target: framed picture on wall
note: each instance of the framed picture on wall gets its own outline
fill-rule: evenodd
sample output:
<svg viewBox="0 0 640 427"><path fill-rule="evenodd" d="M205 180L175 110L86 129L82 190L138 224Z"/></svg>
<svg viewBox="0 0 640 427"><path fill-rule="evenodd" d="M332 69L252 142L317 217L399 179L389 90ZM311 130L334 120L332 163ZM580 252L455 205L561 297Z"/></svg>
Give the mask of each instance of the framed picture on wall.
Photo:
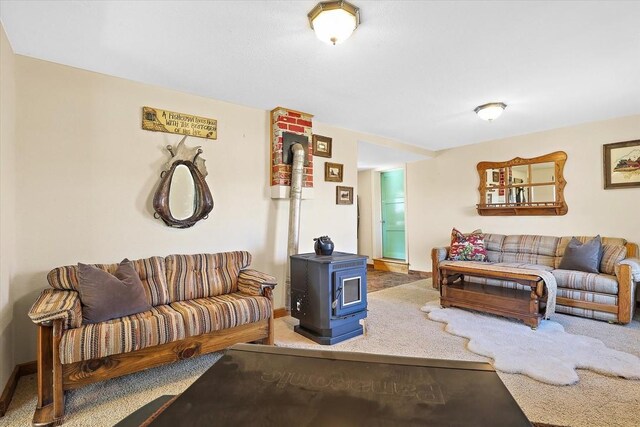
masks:
<svg viewBox="0 0 640 427"><path fill-rule="evenodd" d="M343 182L343 165L337 163L325 162L325 181L332 182Z"/></svg>
<svg viewBox="0 0 640 427"><path fill-rule="evenodd" d="M628 141L603 145L604 151L603 155L604 165L604 189L627 188L640 187L640 140Z"/></svg>
<svg viewBox="0 0 640 427"><path fill-rule="evenodd" d="M353 187L337 186L336 189L336 204L341 205L349 205L353 204Z"/></svg>
<svg viewBox="0 0 640 427"><path fill-rule="evenodd" d="M314 134L312 138L312 151L314 156L317 156L331 158L332 154L332 138L324 136Z"/></svg>

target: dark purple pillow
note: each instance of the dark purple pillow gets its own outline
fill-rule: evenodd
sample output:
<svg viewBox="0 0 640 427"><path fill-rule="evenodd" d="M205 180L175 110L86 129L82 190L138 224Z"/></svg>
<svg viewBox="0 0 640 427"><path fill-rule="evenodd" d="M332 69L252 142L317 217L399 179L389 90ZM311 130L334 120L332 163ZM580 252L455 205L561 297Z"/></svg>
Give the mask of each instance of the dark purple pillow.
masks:
<svg viewBox="0 0 640 427"><path fill-rule="evenodd" d="M83 323L98 323L104 321L150 310L151 306L149 303L139 276L128 259L124 259L119 265L114 275L109 273L94 266L78 263L78 282L79 294L82 305Z"/></svg>

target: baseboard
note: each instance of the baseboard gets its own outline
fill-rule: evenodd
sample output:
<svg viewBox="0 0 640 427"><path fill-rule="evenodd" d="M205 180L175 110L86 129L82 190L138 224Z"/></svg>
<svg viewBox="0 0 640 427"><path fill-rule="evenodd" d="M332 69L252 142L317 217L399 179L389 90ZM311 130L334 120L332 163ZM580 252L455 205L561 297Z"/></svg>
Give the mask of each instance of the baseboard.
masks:
<svg viewBox="0 0 640 427"><path fill-rule="evenodd" d="M283 307L281 308L274 309L274 318L276 318L285 317L289 315L289 313L286 309L286 308Z"/></svg>
<svg viewBox="0 0 640 427"><path fill-rule="evenodd" d="M34 361L16 365L3 390L0 400L0 417L4 416L9 406L18 383L20 377L27 375L35 374L37 371L37 363Z"/></svg>
<svg viewBox="0 0 640 427"><path fill-rule="evenodd" d="M409 269L409 265L406 261L394 260L383 258L378 259L374 259L374 269L376 270L392 272L406 274L408 274Z"/></svg>

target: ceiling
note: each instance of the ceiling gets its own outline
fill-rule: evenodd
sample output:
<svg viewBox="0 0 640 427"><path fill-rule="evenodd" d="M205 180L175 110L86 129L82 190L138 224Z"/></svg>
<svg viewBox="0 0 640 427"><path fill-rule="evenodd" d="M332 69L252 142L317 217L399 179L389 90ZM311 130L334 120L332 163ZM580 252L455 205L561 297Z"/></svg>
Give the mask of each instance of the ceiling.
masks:
<svg viewBox="0 0 640 427"><path fill-rule="evenodd" d="M1 1L0 16L15 53L266 110L280 105L314 114L317 121L393 139L432 150L436 150L580 123L640 113L640 2L463 2L375 1L352 0L361 10L362 24L343 45L329 46L316 39L305 17L316 1L218 1L214 2L164 1L76 1ZM493 123L481 121L472 111L477 105L499 100L509 104L504 114Z"/></svg>
<svg viewBox="0 0 640 427"><path fill-rule="evenodd" d="M431 158L427 155L422 155L417 153L399 149L396 147L390 147L379 145L365 141L358 140L358 152L357 167L359 171L373 169L386 169L403 166L404 164Z"/></svg>

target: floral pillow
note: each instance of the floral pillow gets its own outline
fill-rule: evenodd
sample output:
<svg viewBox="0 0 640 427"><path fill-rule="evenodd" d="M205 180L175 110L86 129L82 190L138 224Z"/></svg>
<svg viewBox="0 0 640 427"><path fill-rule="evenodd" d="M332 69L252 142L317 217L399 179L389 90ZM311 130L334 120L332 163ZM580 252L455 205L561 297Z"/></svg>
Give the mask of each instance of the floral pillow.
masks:
<svg viewBox="0 0 640 427"><path fill-rule="evenodd" d="M448 256L448 260L469 261L487 261L487 254L484 242L484 235L481 230L477 230L465 235L453 227L451 235L451 243Z"/></svg>

